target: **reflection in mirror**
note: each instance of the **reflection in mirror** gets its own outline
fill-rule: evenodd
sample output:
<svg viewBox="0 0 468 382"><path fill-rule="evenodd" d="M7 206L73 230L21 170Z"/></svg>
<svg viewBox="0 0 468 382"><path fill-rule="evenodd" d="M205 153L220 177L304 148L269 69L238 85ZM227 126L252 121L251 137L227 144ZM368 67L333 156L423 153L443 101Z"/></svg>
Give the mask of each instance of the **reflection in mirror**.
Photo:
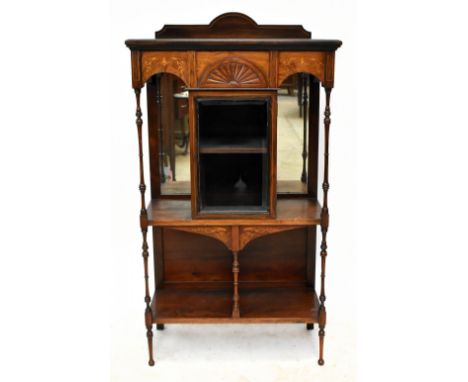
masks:
<svg viewBox="0 0 468 382"><path fill-rule="evenodd" d="M309 134L308 117L310 96L309 91L310 82L313 77L306 73L297 73L284 80L278 92L277 147L277 192L281 194L302 193L307 193L308 163L307 164ZM188 112L188 93L182 80L168 72L157 75L157 89L159 124L158 139L160 143L159 148L159 169L162 195L177 195L190 194L190 166Z"/></svg>
<svg viewBox="0 0 468 382"><path fill-rule="evenodd" d="M161 194L165 195L178 194L190 194L190 166L189 143L188 108L188 91L185 90L185 84L177 77L171 74L163 73L158 76L159 121L159 167L161 187Z"/></svg>
<svg viewBox="0 0 468 382"><path fill-rule="evenodd" d="M288 77L280 86L278 93L277 145L277 189L278 193L307 193L307 177L308 123L309 97L309 86L310 76L305 73L298 73Z"/></svg>

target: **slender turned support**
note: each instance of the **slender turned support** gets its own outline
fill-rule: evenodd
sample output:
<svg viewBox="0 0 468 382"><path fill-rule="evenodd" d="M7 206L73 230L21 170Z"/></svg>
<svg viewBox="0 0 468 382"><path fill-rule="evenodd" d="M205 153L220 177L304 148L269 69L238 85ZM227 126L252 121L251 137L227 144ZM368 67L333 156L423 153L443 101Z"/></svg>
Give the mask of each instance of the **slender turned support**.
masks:
<svg viewBox="0 0 468 382"><path fill-rule="evenodd" d="M302 118L303 114L302 102L303 98L303 93L304 89L303 78L301 73L299 73L296 75L297 85L297 91L298 89L297 96L297 101L299 108L299 118Z"/></svg>
<svg viewBox="0 0 468 382"><path fill-rule="evenodd" d="M233 284L234 288L233 297L233 306L232 317L235 318L239 318L240 316L239 303L238 282L239 266L238 256L238 252L237 251L233 251L233 266L232 270L233 274Z"/></svg>
<svg viewBox="0 0 468 382"><path fill-rule="evenodd" d="M321 287L319 301L320 301L319 312L319 356L318 365L324 365L323 355L324 339L325 334L326 316L325 302L326 298L325 293L325 279L326 267L327 247L327 243L326 239L328 230L329 222L328 200L329 180L329 143L330 115L330 98L331 88L325 88L326 96L326 102L324 116L325 141L324 146L324 180L322 185L323 191L323 206L321 216L321 231L322 235L321 250L320 254L321 258Z"/></svg>
<svg viewBox="0 0 468 382"><path fill-rule="evenodd" d="M142 133L142 115L140 101L141 88L136 88L135 91L137 108L136 109L136 121L138 133L139 158L140 174L140 183L139 187L141 195L140 224L143 238L142 253L144 264L145 294L145 298L144 300L146 305L145 312L145 323L147 330L147 337L149 353L149 365L154 366L153 351L153 334L152 330L153 320L152 312L150 304L151 300L149 286L148 259L149 256L147 238L147 227L146 223L147 213L145 202L145 195L146 187L144 177L143 156Z"/></svg>
<svg viewBox="0 0 468 382"><path fill-rule="evenodd" d="M142 118L142 114L141 110L140 101L141 88L136 88L135 91L137 108L136 111L136 115L137 119L136 120L138 135L139 156L140 178L140 182L139 187L141 195L141 205L140 216L145 218L146 214L145 195L146 187L144 177L143 155L142 134L142 125L143 123Z"/></svg>
<svg viewBox="0 0 468 382"><path fill-rule="evenodd" d="M302 98L302 103L301 107L303 111L302 113L303 121L303 149L302 153L303 165L301 177L301 182L306 183L307 179L307 175L306 166L308 154L307 149L307 120L308 120L307 116L308 94L307 90L308 88L308 74L302 74L302 85L303 89Z"/></svg>
<svg viewBox="0 0 468 382"><path fill-rule="evenodd" d="M162 116L161 99L162 98L161 93L161 74L156 74L156 100L157 108L158 112L157 117L159 119L158 124L158 142L159 168L161 183L165 183L164 164L163 138Z"/></svg>

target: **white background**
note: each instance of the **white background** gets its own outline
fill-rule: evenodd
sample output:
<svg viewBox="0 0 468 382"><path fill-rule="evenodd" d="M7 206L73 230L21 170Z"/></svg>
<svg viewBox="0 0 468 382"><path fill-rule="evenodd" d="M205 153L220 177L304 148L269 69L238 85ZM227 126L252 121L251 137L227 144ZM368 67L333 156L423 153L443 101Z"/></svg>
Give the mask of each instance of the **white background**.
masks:
<svg viewBox="0 0 468 382"><path fill-rule="evenodd" d="M122 41L130 37L148 37L164 23L206 23L221 12L244 11L260 23L301 23L317 37L342 39L344 44L337 54L336 88L332 95L332 142L330 255L327 281L330 319L351 316L356 302L358 381L431 380L466 380L465 355L467 337L465 305L467 182L466 56L464 50L466 31L462 2L383 2L359 1L356 7L348 1L295 1L281 2L245 1L172 2L82 2L2 2L0 13L2 60L0 78L2 102L0 132L1 199L0 306L1 379L8 381L38 380L102 381L111 378L111 361L122 344L119 323L138 311L133 328L142 355L146 357L142 309L143 285L137 215L138 209L136 138L128 52ZM325 342L327 362L345 345L330 333ZM328 362L324 368L315 367L314 380L329 380ZM263 379L245 375L246 380L286 380L290 375L279 377L265 372ZM139 370L127 370L134 380L144 380ZM177 366L184 369L184 359L179 357ZM157 380L171 380L168 375Z"/></svg>

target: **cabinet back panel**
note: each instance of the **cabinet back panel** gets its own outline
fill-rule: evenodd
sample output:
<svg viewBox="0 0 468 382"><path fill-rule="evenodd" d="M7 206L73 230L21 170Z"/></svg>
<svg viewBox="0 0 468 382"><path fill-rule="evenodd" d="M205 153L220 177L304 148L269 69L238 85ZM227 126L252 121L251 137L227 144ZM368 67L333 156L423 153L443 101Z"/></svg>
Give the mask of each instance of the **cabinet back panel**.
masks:
<svg viewBox="0 0 468 382"><path fill-rule="evenodd" d="M239 255L240 268L239 281L306 281L306 242L307 238L305 229L294 230L265 236L252 241L245 248Z"/></svg>
<svg viewBox="0 0 468 382"><path fill-rule="evenodd" d="M233 278L232 271L232 254L221 242L209 237L165 228L163 230L164 282L207 282L211 281L220 282L232 282ZM275 234L256 239L249 243L239 254L240 269L239 278L240 282L247 281L306 281L306 229L299 229Z"/></svg>
<svg viewBox="0 0 468 382"><path fill-rule="evenodd" d="M165 282L223 281L232 281L232 255L221 242L211 238L200 235L169 229L163 229L163 236L164 268L164 276Z"/></svg>

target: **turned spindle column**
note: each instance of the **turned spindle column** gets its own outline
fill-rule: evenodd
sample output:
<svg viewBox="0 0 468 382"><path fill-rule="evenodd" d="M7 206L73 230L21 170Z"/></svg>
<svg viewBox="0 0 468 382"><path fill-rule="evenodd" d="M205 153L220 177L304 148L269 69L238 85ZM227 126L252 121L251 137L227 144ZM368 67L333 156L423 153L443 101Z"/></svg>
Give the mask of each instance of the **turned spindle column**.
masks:
<svg viewBox="0 0 468 382"><path fill-rule="evenodd" d="M233 299L232 318L240 318L239 287L239 280L238 280L240 269L238 255L241 248L240 241L240 231L238 226L233 226L231 229L230 247L229 248L233 255L232 271L233 275Z"/></svg>
<svg viewBox="0 0 468 382"><path fill-rule="evenodd" d="M152 330L153 320L152 312L150 304L151 300L149 285L148 263L149 251L148 253L147 232L148 228L146 223L147 213L145 202L145 195L146 187L144 177L143 156L142 133L142 115L140 101L141 88L136 88L135 91L137 108L136 109L136 122L138 134L139 159L140 173L140 181L139 188L141 196L140 221L141 229L143 238L142 253L144 264L145 292L145 298L144 300L146 305L145 312L145 323L147 330L147 337L149 353L149 365L154 366L153 351L153 334Z"/></svg>
<svg viewBox="0 0 468 382"><path fill-rule="evenodd" d="M324 338L325 334L326 316L325 299L326 301L325 290L325 278L326 268L327 246L327 234L329 222L328 200L329 180L328 174L329 172L329 143L330 115L330 98L331 88L325 88L326 96L326 102L324 114L325 118L324 119L325 140L324 145L324 178L322 186L323 190L323 204L321 216L321 231L322 235L321 250L320 254L321 258L321 286L319 300L320 301L318 322L319 320L319 357L318 364L323 366L324 362L323 357Z"/></svg>
<svg viewBox="0 0 468 382"><path fill-rule="evenodd" d="M239 269L238 253L237 251L233 251L233 266L232 270L233 274L233 306L232 317L235 318L239 318L240 316L239 303L238 280L238 276L240 268Z"/></svg>
<svg viewBox="0 0 468 382"><path fill-rule="evenodd" d="M304 73L305 74L301 74L302 86L303 90L302 97L302 103L301 107L303 111L302 110L303 124L303 149L302 154L303 164L301 178L301 182L306 183L307 179L307 172L306 170L308 154L307 149L307 122L308 118L307 117L308 95L308 83L309 75Z"/></svg>
<svg viewBox="0 0 468 382"><path fill-rule="evenodd" d="M157 113L158 123L158 130L157 128L158 136L158 142L159 170L161 182L163 184L166 180L164 170L164 151L163 146L164 148L163 141L164 143L163 134L163 124L161 116L163 115L163 110L161 106L161 101L162 97L161 92L161 74L157 74L155 77L156 85L156 102L158 114Z"/></svg>
<svg viewBox="0 0 468 382"><path fill-rule="evenodd" d="M142 113L140 104L140 100L141 88L136 88L135 91L137 108L136 109L136 121L138 136L139 161L140 177L140 181L139 188L141 196L141 202L140 217L146 217L146 213L145 196L146 187L144 177L143 153L142 134L142 126L143 122L142 117Z"/></svg>

